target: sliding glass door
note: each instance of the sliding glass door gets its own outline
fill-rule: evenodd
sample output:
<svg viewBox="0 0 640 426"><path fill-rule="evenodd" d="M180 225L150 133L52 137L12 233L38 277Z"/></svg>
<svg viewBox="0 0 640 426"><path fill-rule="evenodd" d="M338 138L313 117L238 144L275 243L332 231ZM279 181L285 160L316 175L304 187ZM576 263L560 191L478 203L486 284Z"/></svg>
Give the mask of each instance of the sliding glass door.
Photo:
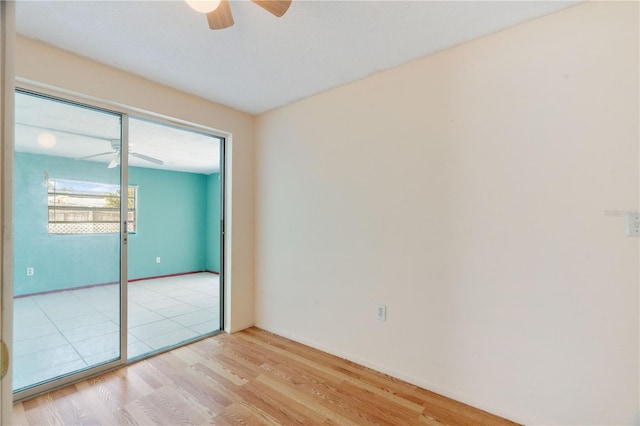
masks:
<svg viewBox="0 0 640 426"><path fill-rule="evenodd" d="M130 158L128 172L130 184L137 189L136 230L129 235L128 276L128 358L132 359L188 341L221 329L220 312L220 238L219 225L221 206L220 179L221 163L219 154L221 139L204 133L139 118L129 118Z"/></svg>
<svg viewBox="0 0 640 426"><path fill-rule="evenodd" d="M121 245L121 199L128 198L121 189L122 116L118 114L19 91L16 96L14 175L14 328L13 383L15 392L26 392L48 382L90 370L121 359L120 343Z"/></svg>
<svg viewBox="0 0 640 426"><path fill-rule="evenodd" d="M13 386L18 399L43 391L117 365L201 338L222 329L223 205L223 160L224 139L193 129L139 118L19 90L16 94L13 207L14 211L14 327Z"/></svg>

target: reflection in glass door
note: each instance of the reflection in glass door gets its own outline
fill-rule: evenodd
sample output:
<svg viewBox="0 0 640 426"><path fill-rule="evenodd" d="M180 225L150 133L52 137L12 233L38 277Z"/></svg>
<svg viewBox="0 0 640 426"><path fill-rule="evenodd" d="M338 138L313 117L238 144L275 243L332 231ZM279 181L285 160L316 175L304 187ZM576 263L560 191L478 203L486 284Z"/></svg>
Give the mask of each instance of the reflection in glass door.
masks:
<svg viewBox="0 0 640 426"><path fill-rule="evenodd" d="M136 190L131 188L121 196L121 115L19 91L15 97L16 108L14 174L14 335L13 378L14 390L25 394L45 389L46 383L120 359L120 355L121 199L126 199L130 216L134 219ZM128 220L129 226L135 226L135 220Z"/></svg>

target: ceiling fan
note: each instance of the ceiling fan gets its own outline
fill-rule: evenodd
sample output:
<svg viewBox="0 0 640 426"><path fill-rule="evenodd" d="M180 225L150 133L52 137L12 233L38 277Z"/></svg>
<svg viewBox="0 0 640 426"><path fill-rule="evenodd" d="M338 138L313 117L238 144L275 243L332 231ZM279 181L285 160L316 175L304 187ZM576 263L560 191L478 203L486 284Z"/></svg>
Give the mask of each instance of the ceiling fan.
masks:
<svg viewBox="0 0 640 426"><path fill-rule="evenodd" d="M16 124L49 131L56 133L56 132L93 139L105 140L110 142L112 151L99 153L73 159L78 160L83 160L106 155L112 155L114 156L107 168L116 168L120 163L120 139L113 139L100 136L83 133L67 130L58 129L26 123L16 122ZM165 163L162 160L132 151L129 148L129 155L152 163L158 165L162 165ZM131 149L131 144L129 146Z"/></svg>
<svg viewBox="0 0 640 426"><path fill-rule="evenodd" d="M77 158L74 160L84 160L101 156L106 155L114 155L107 168L114 168L120 165L120 153L121 155L120 140L118 139L110 139L112 151L99 153ZM141 159L152 163L158 165L163 165L164 163L162 160L135 152L129 151L129 155L133 157Z"/></svg>
<svg viewBox="0 0 640 426"><path fill-rule="evenodd" d="M193 9L201 13L206 13L209 26L212 30L222 29L230 27L234 24L234 20L231 11L230 5L228 0L185 0ZM254 3L277 17L283 16L286 12L291 4L291 0L250 0Z"/></svg>

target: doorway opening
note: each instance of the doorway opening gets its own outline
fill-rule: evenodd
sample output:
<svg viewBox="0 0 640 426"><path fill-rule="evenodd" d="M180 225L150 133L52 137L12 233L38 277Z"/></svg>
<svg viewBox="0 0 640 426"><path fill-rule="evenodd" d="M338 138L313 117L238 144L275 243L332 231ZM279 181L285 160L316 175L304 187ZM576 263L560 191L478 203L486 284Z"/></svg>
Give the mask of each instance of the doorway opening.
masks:
<svg viewBox="0 0 640 426"><path fill-rule="evenodd" d="M14 211L14 322L13 381L17 400L102 371L207 336L222 330L223 280L224 138L206 131L73 102L19 89L16 93L13 207Z"/></svg>

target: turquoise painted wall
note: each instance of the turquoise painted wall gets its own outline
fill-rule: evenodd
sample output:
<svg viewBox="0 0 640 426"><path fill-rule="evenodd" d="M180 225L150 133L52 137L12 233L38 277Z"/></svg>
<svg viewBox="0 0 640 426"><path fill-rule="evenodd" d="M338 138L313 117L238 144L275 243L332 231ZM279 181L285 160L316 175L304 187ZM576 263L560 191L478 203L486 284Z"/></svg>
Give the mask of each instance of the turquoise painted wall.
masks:
<svg viewBox="0 0 640 426"><path fill-rule="evenodd" d="M48 235L46 177L118 184L118 169L107 169L104 164L34 154L16 153L14 179L14 294L19 295L45 291L118 281L119 259L119 236L115 234L67 235ZM219 194L212 193L211 177L205 175L132 167L129 171L129 184L138 186L137 215L137 232L129 237L129 279L212 269L215 264L209 261L209 246L213 246L218 227L209 230L209 214L219 202ZM34 268L34 276L26 276L27 267ZM156 257L161 257L161 263L156 263Z"/></svg>
<svg viewBox="0 0 640 426"><path fill-rule="evenodd" d="M129 168L129 185L138 185L138 225L137 232L129 236L129 278L133 279L145 277L204 270L206 266L205 258L206 252L206 228L207 184L205 175L140 168ZM156 263L156 257L161 257L161 263Z"/></svg>
<svg viewBox="0 0 640 426"><path fill-rule="evenodd" d="M220 272L220 214L221 216L220 203L221 198L220 189L220 173L215 173L207 176L208 197L207 204L207 238L206 261L206 267L208 271Z"/></svg>

